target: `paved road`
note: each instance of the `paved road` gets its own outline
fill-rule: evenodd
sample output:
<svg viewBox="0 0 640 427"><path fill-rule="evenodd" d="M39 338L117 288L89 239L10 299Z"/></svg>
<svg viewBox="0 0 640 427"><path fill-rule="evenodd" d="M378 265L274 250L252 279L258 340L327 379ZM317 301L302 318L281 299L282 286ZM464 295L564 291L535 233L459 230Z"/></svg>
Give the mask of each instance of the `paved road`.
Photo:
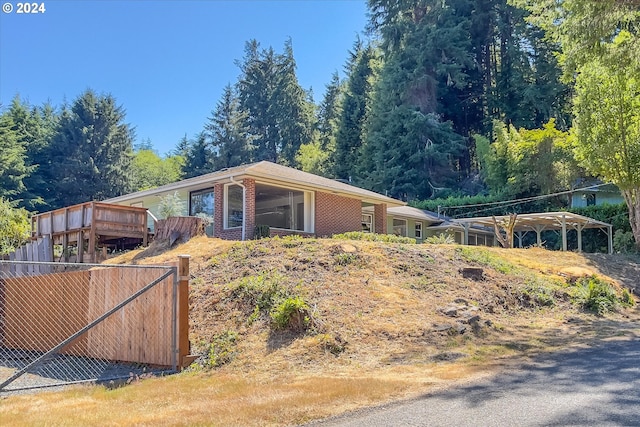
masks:
<svg viewBox="0 0 640 427"><path fill-rule="evenodd" d="M313 424L321 427L436 426L640 426L640 341L611 342L598 347L539 357L533 362L519 368L508 369L496 377L424 396L411 401L363 411Z"/></svg>

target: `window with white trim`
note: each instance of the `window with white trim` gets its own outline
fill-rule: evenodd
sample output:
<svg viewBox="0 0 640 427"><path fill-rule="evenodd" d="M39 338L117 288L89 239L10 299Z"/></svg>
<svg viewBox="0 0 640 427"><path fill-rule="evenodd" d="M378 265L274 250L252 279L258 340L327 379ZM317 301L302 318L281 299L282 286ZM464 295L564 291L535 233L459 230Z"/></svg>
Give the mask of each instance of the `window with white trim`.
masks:
<svg viewBox="0 0 640 427"><path fill-rule="evenodd" d="M416 221L415 224L414 233L415 231L414 237L418 239L422 239L422 237L423 223L421 222Z"/></svg>
<svg viewBox="0 0 640 427"><path fill-rule="evenodd" d="M371 214L362 214L362 231L367 233L371 233L374 231L373 226L373 215Z"/></svg>
<svg viewBox="0 0 640 427"><path fill-rule="evenodd" d="M313 232L313 194L309 192L288 188L256 183L255 192L255 225L267 225L272 228L310 232Z"/></svg>
<svg viewBox="0 0 640 427"><path fill-rule="evenodd" d="M228 228L241 227L243 222L243 190L241 186L233 184L227 184L224 189L224 229Z"/></svg>
<svg viewBox="0 0 640 427"><path fill-rule="evenodd" d="M393 218L393 233L394 235L406 237L407 235L407 220L403 219Z"/></svg>

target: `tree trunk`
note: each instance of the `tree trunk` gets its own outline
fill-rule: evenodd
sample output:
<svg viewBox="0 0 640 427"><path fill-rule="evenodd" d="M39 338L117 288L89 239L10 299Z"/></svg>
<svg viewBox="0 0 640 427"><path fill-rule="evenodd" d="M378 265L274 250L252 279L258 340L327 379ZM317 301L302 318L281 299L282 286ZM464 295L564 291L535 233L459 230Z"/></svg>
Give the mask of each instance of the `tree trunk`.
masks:
<svg viewBox="0 0 640 427"><path fill-rule="evenodd" d="M640 251L640 188L636 187L628 190L621 190L621 192L627 205L629 217L629 221L636 245L636 246Z"/></svg>

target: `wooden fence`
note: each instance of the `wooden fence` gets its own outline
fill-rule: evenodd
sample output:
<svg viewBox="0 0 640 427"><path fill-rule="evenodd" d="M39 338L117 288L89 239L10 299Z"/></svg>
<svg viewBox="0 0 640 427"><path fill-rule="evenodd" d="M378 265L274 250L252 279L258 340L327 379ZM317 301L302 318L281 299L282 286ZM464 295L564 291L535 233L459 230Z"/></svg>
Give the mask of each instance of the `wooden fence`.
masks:
<svg viewBox="0 0 640 427"><path fill-rule="evenodd" d="M30 351L48 351L164 274L169 269L147 268L96 267L90 270L8 278L0 278L0 347ZM171 366L173 359L173 275L170 275L156 285L92 328L60 351L64 354L118 361ZM177 342L179 346L178 362L179 366L188 363L188 257L181 259L177 307Z"/></svg>
<svg viewBox="0 0 640 427"><path fill-rule="evenodd" d="M20 261L43 262L48 263L53 262L53 244L50 236L45 236L26 244L16 249L16 251L9 254L9 260L14 261ZM20 276L25 275L52 273L52 266L35 264L15 264L10 272L14 275Z"/></svg>

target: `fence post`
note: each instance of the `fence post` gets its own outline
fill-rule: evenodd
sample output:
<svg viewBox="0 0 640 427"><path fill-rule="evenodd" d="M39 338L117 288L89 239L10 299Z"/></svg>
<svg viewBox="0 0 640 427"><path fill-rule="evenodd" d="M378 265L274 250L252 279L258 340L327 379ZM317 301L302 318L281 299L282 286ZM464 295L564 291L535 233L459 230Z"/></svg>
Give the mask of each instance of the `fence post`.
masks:
<svg viewBox="0 0 640 427"><path fill-rule="evenodd" d="M190 255L180 255L178 261L178 276L177 309L178 337L177 341L178 349L178 371L187 366L194 360L188 357L190 353L189 330L189 281L190 277L189 268Z"/></svg>

